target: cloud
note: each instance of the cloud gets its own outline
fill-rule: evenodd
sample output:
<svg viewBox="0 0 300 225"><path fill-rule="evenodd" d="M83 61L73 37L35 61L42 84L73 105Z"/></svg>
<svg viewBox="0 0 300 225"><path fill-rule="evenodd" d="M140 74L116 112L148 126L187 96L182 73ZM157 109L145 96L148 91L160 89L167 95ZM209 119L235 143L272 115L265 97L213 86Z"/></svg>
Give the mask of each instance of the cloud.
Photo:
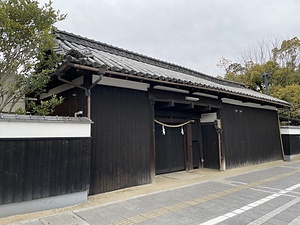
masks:
<svg viewBox="0 0 300 225"><path fill-rule="evenodd" d="M150 1L142 0L79 0L67 1L53 0L54 8L68 14L68 18L64 21L57 24L58 28L136 52L191 68L214 76L222 74L216 66L221 57L232 58L248 46L254 45L260 40L272 37L288 38L298 36L300 32L298 28L300 21L299 13L300 7L300 1L294 0L254 0L250 1L230 0L188 0L154 0Z"/></svg>

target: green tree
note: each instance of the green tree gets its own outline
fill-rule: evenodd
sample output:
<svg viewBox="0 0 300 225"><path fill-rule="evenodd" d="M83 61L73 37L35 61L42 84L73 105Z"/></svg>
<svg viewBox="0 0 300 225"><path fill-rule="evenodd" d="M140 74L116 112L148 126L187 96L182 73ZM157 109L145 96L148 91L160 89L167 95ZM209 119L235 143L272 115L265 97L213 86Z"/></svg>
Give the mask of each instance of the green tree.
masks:
<svg viewBox="0 0 300 225"><path fill-rule="evenodd" d="M272 86L270 89L270 94L273 96L286 101L292 103L292 106L290 110L289 111L289 115L287 116L298 117L299 117L300 113L300 85L294 84L283 87L277 86Z"/></svg>
<svg viewBox="0 0 300 225"><path fill-rule="evenodd" d="M38 1L30 0L0 0L0 90L0 112L6 111L10 113L17 102L31 94L42 92L49 79L48 75L57 65L59 57L53 53L51 57L47 56L54 46L54 35L53 31L55 28L54 24L59 21L63 20L66 16L53 9L51 0L50 2L40 7ZM53 108L53 103L48 105Z"/></svg>
<svg viewBox="0 0 300 225"><path fill-rule="evenodd" d="M256 91L263 93L265 92L264 83L261 74L268 72L272 76L269 80L270 94L272 96L289 102L293 105L290 112L293 117L300 115L300 45L300 40L296 37L291 39L285 40L276 46L274 43L270 43L269 47L265 44L256 48L257 52L253 51L245 51L241 54L242 56L238 62L233 62L223 58L218 65L225 70L225 74L224 79L226 79L243 83L248 87Z"/></svg>

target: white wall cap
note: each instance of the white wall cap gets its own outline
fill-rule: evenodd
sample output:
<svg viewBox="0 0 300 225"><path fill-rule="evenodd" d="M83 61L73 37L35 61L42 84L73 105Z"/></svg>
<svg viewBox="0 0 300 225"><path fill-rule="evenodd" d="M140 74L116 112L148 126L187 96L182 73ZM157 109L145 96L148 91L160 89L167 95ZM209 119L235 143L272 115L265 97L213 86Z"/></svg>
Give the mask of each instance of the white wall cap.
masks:
<svg viewBox="0 0 300 225"><path fill-rule="evenodd" d="M66 137L70 138L87 137L91 137L91 127L92 121L87 118L73 117L59 117L47 116L45 117L35 116L2 114L0 114L0 138L59 138Z"/></svg>
<svg viewBox="0 0 300 225"><path fill-rule="evenodd" d="M281 126L280 128L281 134L296 135L300 135L300 126Z"/></svg>

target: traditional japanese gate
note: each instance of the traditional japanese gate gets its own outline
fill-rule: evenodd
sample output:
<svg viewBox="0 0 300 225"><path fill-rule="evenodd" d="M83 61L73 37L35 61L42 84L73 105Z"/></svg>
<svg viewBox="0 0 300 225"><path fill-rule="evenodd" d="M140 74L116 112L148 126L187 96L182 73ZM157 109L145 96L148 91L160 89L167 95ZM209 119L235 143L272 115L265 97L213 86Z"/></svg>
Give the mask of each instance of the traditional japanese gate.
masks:
<svg viewBox="0 0 300 225"><path fill-rule="evenodd" d="M214 128L214 122L217 118L216 114L220 108L220 100L209 100L203 97L189 98L184 93L173 93L166 91L152 89L148 97L154 107L155 131L155 170L156 174L166 173L183 170L190 170L203 167L219 169L220 162L219 152L220 148L218 140L219 140L218 134ZM208 136L202 132L202 127L205 132L209 132ZM207 120L209 114L215 115ZM202 121L202 114L206 120Z"/></svg>
<svg viewBox="0 0 300 225"><path fill-rule="evenodd" d="M156 174L160 174L184 170L189 170L202 167L208 168L219 169L219 156L218 135L214 125L214 121L211 121L203 123L196 119L183 122L183 120L169 120L172 121L163 123L162 117L161 120L155 120L155 132L156 162Z"/></svg>

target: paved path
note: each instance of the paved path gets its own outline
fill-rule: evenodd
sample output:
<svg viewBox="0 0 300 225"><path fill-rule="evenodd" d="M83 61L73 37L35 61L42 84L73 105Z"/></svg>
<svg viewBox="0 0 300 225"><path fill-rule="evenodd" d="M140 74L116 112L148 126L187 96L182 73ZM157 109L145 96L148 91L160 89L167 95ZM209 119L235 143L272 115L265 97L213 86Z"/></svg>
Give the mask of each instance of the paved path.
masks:
<svg viewBox="0 0 300 225"><path fill-rule="evenodd" d="M283 224L300 225L300 162L297 161L261 170L241 174L225 178L220 178L205 182L174 189L132 198L125 200L90 208L77 210L70 212L33 220L14 223L14 225L45 225L70 224L85 225L112 224L116 225L145 224L193 224L202 225L225 224L231 225L240 224L251 224L255 225L266 224L279 225Z"/></svg>

